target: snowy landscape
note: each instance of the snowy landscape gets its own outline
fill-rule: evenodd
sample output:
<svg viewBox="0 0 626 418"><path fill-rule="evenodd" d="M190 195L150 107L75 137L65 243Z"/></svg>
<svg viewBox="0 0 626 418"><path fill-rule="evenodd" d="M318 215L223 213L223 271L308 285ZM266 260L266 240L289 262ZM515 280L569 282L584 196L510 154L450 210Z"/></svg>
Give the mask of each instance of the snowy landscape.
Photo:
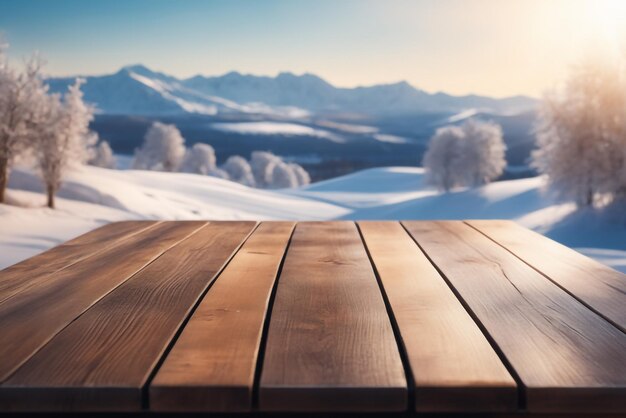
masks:
<svg viewBox="0 0 626 418"><path fill-rule="evenodd" d="M21 65L11 56L10 38L0 38L0 267L5 267L104 224L125 219L187 219L314 220L510 219L617 269L626 270L626 53L594 48L592 54L578 56L577 65L562 68L558 79L538 82L543 95L518 94L508 86L510 67L475 85L459 65L439 87L421 88L415 78L386 82L376 77L394 69L386 64L370 74L372 83L341 86L317 74L315 69L299 71L283 68L271 74L233 71L216 72L212 67L193 67L193 75L174 66L155 67L119 61L142 59L143 53L118 56L97 72L82 72L66 63L62 72L47 73L46 61L31 49ZM457 76L466 88L456 95L443 90ZM488 87L506 88L506 94L473 94ZM321 67L307 56L299 57L318 69L336 69L337 61ZM187 58L194 60L205 45L196 43ZM451 66L436 62L431 77ZM363 65L349 75L354 78L371 69ZM480 61L475 79L490 68ZM531 69L520 69L523 81ZM64 58L76 66L85 62ZM270 58L258 56L256 65Z"/></svg>
<svg viewBox="0 0 626 418"><path fill-rule="evenodd" d="M194 174L112 170L86 166L71 174L60 190L57 209L44 208L45 198L39 180L31 171L16 169L11 178L7 204L0 206L0 266L5 267L106 223L128 219L205 219L224 220L243 219L266 220L386 219L510 219L558 241L616 269L626 272L626 231L618 213L608 214L595 210L577 211L573 203L555 203L541 190L545 183L539 178L503 181L476 188L443 194L424 183L424 169L404 167L372 169L296 189L280 190L259 190L220 179Z"/></svg>
<svg viewBox="0 0 626 418"><path fill-rule="evenodd" d="M580 99L576 90L547 98L541 107L532 99L491 100L487 98L429 95L404 84L375 88L375 104L382 100L395 105L375 109L363 107L371 93L330 88L332 97L311 101L313 86L299 97L281 83L322 82L311 75L259 79L270 86L261 89L267 103L243 101L260 99L232 86L249 83L251 78L231 73L221 78L181 80L151 72L142 66L126 67L112 79L125 75L149 90L145 101L125 110L124 118L145 117L140 130L130 129L134 139L120 148L123 135L110 143L97 118L107 115L121 90L117 85L101 86L108 78L42 79L38 61L33 60L22 74L4 65L4 151L3 170L10 175L0 208L0 267L6 267L106 223L128 219L309 220L511 219L619 270L626 271L626 230L622 196L624 189L621 127L604 123L622 110L605 90ZM353 155L356 149L368 164L382 167L359 170L349 165L348 174L321 181L315 167L330 160L344 164L343 151ZM212 118L204 141L189 140L184 127L189 117ZM590 113L585 106L595 100L605 101L604 112L594 118L601 131L577 125L580 115ZM410 166L393 166L371 143L384 146L387 152L416 162ZM516 149L516 131L524 130L522 165L511 164L511 149ZM423 115L414 119L429 129L420 131L405 124L408 117L401 106L412 106ZM212 94L234 95L244 106L220 97L192 94L185 85L204 86ZM503 118L539 114L519 125L502 123ZM358 123L344 119L342 111L361 112ZM237 139L250 136L254 139L243 149ZM127 105L142 96L129 90ZM229 147L221 147L217 131L224 134ZM396 115L395 124L381 123L389 114ZM169 103L171 107L155 107L155 98ZM223 106L208 109L206 99ZM133 145L133 155L118 153ZM430 114L419 106L433 106ZM591 137L598 147L589 146ZM334 100L338 108L330 112ZM290 91L285 98L279 92Z"/></svg>
<svg viewBox="0 0 626 418"><path fill-rule="evenodd" d="M547 97L541 107L531 99L491 100L487 98L429 95L404 84L373 89L376 98L401 107L363 108L371 92L330 88L331 98L310 101L312 88L298 97L281 83L322 83L311 75L259 79L269 85L261 89L267 103L243 101L261 99L243 94L251 88L233 88L258 79L231 73L221 78L182 80L151 72L142 66L126 67L112 78L117 81L123 75L149 90L145 100L125 110L124 119L142 116L141 131L134 128L110 143L98 117L107 116L121 89L104 78L42 79L36 59L21 74L5 64L4 109L10 109L4 126L4 169L10 168L4 203L0 205L0 267L6 267L106 223L128 219L309 220L511 219L621 271L626 271L626 230L623 203L623 136L612 134L622 128L602 124L612 111L621 112L610 93L594 92L598 97L583 98L582 107L571 106L578 92L565 90L561 96ZM356 149L367 165L384 166L359 170L349 165L347 174L321 181L317 168L330 160L344 164L343 152L353 155ZM584 100L604 100L607 112L597 116L594 122L603 126L601 135L576 125L581 113L589 114ZM211 126L202 142L187 138L188 117ZM214 93L234 95L244 106L220 97L192 94L185 85L200 85ZM371 143L384 146L387 153L416 161L410 166L393 166ZM342 116L344 111L361 112L357 123ZM422 116L402 114L402 106L413 106ZM143 95L126 91L127 105ZM390 114L397 115L392 125L380 122ZM171 107L155 107L155 98L169 103ZM594 134L598 149L586 148ZM518 115L539 115L538 119L519 119ZM223 106L210 109L204 99ZM517 124L502 123L508 117L516 118ZM241 137L254 138L242 148ZM513 165L510 159L521 158L522 165ZM219 131L228 145L220 147ZM415 120L428 130L414 129ZM122 153L133 145L133 156ZM419 106L433 106L430 114ZM515 158L511 150L524 151ZM474 106L492 106L478 111ZM331 112L333 100L339 108ZM124 142L130 132L134 140ZM362 99L346 99L356 94ZM279 92L290 91L285 98Z"/></svg>
<svg viewBox="0 0 626 418"><path fill-rule="evenodd" d="M460 124L470 118L496 121L504 130L509 164L528 174L533 172L525 163L535 142L531 132L537 105L537 99L524 96L516 96L500 99L477 95L457 96L440 92L431 94L404 82L354 88L338 88L314 74L281 73L275 77L259 76L234 72L214 77L197 76L181 79L155 71L143 65L127 65L112 74L97 76L81 76L85 82L82 86L85 101L97 105L91 128L108 141L115 153L131 155L140 144L144 133L154 121L176 125L189 144L206 142L214 148L220 162L232 155L245 155L259 149L270 150L304 166L314 180L321 180L369 167L419 164L429 139L437 128L450 124ZM74 82L76 77L46 79L51 92L63 94ZM511 169L506 171L509 177L515 176Z"/></svg>

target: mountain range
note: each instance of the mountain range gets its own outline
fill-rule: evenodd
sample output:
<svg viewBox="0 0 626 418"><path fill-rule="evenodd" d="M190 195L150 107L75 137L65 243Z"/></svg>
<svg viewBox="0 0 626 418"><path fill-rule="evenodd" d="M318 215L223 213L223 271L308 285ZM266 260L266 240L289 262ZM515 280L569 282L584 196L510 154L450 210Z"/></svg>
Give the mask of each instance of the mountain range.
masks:
<svg viewBox="0 0 626 418"><path fill-rule="evenodd" d="M355 113L370 116L383 116L424 113L457 113L472 109L482 112L501 114L514 114L534 109L537 100L526 96L516 96L498 99L479 95L455 96L440 92L432 94L416 88L404 81L396 83L352 88L338 88L313 74L296 75L288 72L280 73L275 77L248 75L232 72L219 76L197 76L181 79L152 70L142 65L125 66L114 74L82 77L86 83L82 86L86 101L95 104L99 113L122 115L147 115L154 116L192 114L209 115L241 113L266 115L274 117L296 119L315 114ZM51 92L64 92L76 77L48 78Z"/></svg>

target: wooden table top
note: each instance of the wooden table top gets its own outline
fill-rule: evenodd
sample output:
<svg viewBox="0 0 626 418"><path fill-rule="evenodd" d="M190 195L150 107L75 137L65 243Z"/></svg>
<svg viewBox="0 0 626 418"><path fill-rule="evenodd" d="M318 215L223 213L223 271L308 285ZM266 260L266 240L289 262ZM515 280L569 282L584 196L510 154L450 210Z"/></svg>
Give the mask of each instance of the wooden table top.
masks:
<svg viewBox="0 0 626 418"><path fill-rule="evenodd" d="M300 413L353 412L442 413L551 414L555 413L626 414L626 276L553 241L508 221L298 222L129 221L106 225L0 272L0 413L31 411L60 412L177 412Z"/></svg>

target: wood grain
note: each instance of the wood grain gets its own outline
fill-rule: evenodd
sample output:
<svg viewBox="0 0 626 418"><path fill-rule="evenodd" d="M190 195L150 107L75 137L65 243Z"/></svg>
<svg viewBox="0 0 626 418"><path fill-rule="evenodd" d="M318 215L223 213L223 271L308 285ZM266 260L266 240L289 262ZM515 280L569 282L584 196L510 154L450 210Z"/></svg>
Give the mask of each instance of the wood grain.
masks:
<svg viewBox="0 0 626 418"><path fill-rule="evenodd" d="M130 236L155 225L155 221L126 221L108 224L82 235L44 252L0 271L0 304L26 288L34 286L46 280L48 275L67 267L85 258L96 255L99 251L118 244Z"/></svg>
<svg viewBox="0 0 626 418"><path fill-rule="evenodd" d="M407 385L397 345L383 299L370 263L355 225L347 222L306 222L297 224L280 276L270 322L259 391L259 408L263 411L329 411L333 412L400 411L407 409Z"/></svg>
<svg viewBox="0 0 626 418"><path fill-rule="evenodd" d="M522 227L511 221L468 221L467 223L503 246L518 257L544 275L626 333L626 274L617 271L541 235Z"/></svg>
<svg viewBox="0 0 626 418"><path fill-rule="evenodd" d="M415 386L415 409L421 412L477 412L514 411L517 407L517 390L515 382L478 327L439 274L412 239L398 222L358 222L359 227L393 312L410 365Z"/></svg>
<svg viewBox="0 0 626 418"><path fill-rule="evenodd" d="M4 381L20 366L61 330L101 298L159 256L166 250L206 224L204 222L170 222L157 225L130 237L119 244L100 252L98 256L85 259L52 274L36 286L25 289L0 305L0 382Z"/></svg>
<svg viewBox="0 0 626 418"><path fill-rule="evenodd" d="M17 410L74 411L137 411L141 409L142 388L182 323L209 284L255 226L255 222L212 222L178 244L106 296L63 330L27 362L0 387L0 403L5 408ZM47 396L33 396L39 391Z"/></svg>
<svg viewBox="0 0 626 418"><path fill-rule="evenodd" d="M291 222L263 222L254 232L224 270L198 306L150 385L150 410L156 411L199 412L231 412L251 410L253 383L263 328L270 297L278 269L284 254L295 223Z"/></svg>
<svg viewBox="0 0 626 418"><path fill-rule="evenodd" d="M464 223L448 221L444 222L403 222L408 230L449 281L497 345L524 384L527 407L530 412L603 412L626 413L626 335L502 247Z"/></svg>

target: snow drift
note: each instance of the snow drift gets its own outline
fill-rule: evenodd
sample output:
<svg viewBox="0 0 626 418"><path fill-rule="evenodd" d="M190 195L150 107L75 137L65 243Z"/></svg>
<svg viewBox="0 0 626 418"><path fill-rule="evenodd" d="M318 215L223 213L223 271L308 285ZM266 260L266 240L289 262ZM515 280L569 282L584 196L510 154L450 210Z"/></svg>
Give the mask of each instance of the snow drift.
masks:
<svg viewBox="0 0 626 418"><path fill-rule="evenodd" d="M20 169L13 171L8 195L11 205L0 205L0 267L5 267L105 223L127 219L208 219L223 220L246 219L264 220L385 219L511 219L614 267L626 272L626 226L618 214L595 210L576 211L573 204L556 203L542 192L543 179L535 178L497 182L476 189L460 189L444 195L425 185L423 169L406 167L381 168L366 170L297 189L267 190L255 189L217 178L193 174L140 171L119 171L87 166L72 173L59 191L58 210L42 208L45 200L39 180L31 172Z"/></svg>

